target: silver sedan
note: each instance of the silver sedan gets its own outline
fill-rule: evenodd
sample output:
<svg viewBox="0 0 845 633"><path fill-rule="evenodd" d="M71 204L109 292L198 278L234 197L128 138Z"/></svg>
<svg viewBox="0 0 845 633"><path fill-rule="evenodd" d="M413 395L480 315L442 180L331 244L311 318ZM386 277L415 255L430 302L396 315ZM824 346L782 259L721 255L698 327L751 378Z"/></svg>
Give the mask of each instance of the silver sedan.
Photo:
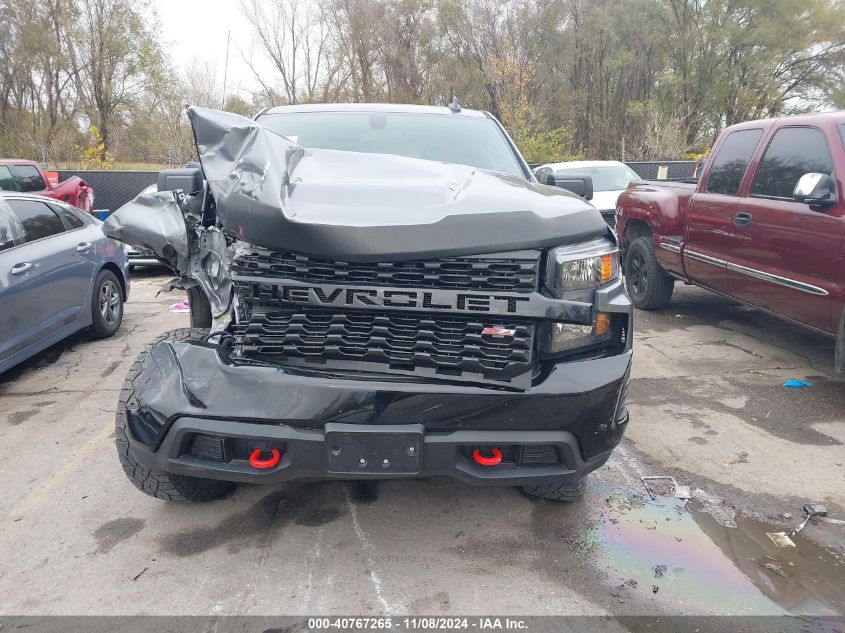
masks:
<svg viewBox="0 0 845 633"><path fill-rule="evenodd" d="M0 192L0 373L75 332L86 328L95 339L109 337L117 331L122 321L123 305L129 294L129 262L123 246L102 233L100 221L70 205L37 195Z"/></svg>

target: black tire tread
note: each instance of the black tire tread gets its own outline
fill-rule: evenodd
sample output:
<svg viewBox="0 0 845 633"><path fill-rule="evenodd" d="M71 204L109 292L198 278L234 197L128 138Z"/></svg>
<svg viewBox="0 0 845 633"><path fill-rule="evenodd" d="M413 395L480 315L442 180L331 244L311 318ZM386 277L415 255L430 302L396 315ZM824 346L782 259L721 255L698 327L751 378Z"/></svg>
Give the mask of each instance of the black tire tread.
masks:
<svg viewBox="0 0 845 633"><path fill-rule="evenodd" d="M639 309L646 310L655 310L665 308L670 303L674 288L674 279L664 271L657 260L651 236L646 236L638 238L631 242L626 251L625 269L630 270L628 261L636 250L642 250L646 265L648 280L647 287L643 297L639 298L635 297L626 283L626 288L633 304Z"/></svg>
<svg viewBox="0 0 845 633"><path fill-rule="evenodd" d="M563 481L557 480L553 480L533 486L523 486L522 489L528 495L545 499L567 502L573 502L578 500L583 496L586 487L585 478L581 478L574 481L570 480Z"/></svg>
<svg viewBox="0 0 845 633"><path fill-rule="evenodd" d="M153 347L161 341L180 342L199 340L207 335L207 330L192 328L183 328L168 332L154 339L139 353L129 370L119 395L115 423L115 442L119 459L124 472L133 485L144 493L156 498L169 501L194 502L210 501L219 498L230 490L235 484L228 482L203 479L150 470L138 463L132 456L126 430L127 422L127 407L136 403L136 389L140 386L137 382L142 373L144 363Z"/></svg>

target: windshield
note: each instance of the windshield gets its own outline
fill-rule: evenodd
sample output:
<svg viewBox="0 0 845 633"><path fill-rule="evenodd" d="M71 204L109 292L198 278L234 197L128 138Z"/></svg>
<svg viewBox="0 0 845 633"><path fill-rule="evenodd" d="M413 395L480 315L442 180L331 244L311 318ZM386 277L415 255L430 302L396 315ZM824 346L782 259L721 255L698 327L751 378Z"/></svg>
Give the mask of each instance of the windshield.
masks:
<svg viewBox="0 0 845 633"><path fill-rule="evenodd" d="M369 112L306 112L269 114L260 117L260 124L289 138L303 147L395 155L470 166L525 178L515 155L501 130L491 119L435 114Z"/></svg>
<svg viewBox="0 0 845 633"><path fill-rule="evenodd" d="M569 168L554 171L555 175L568 175L579 174L591 176L593 181L593 188L594 192L612 191L623 190L627 188L629 183L641 179L639 175L631 169L623 165L609 165L607 166L601 166Z"/></svg>

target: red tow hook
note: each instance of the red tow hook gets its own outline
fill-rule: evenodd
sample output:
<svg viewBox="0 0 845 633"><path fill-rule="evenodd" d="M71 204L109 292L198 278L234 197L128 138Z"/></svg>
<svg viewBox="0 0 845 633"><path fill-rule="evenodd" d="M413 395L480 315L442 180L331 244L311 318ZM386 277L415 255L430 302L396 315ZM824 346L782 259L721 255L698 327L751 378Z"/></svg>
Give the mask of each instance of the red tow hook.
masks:
<svg viewBox="0 0 845 633"><path fill-rule="evenodd" d="M492 456L483 456L478 448L473 451L473 458L476 463L485 466L494 466L499 464L502 460L502 453L499 449L495 447L491 449Z"/></svg>
<svg viewBox="0 0 845 633"><path fill-rule="evenodd" d="M251 466L256 469L267 469L275 467L280 461L280 450L273 448L271 451L271 457L267 459L261 459L263 450L257 447L251 454L249 460Z"/></svg>

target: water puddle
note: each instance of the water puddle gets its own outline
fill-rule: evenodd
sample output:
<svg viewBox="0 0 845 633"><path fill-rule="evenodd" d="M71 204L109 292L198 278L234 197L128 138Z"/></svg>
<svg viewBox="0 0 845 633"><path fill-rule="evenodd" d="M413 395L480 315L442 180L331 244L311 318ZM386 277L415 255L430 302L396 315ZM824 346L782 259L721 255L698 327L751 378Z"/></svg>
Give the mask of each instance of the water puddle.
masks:
<svg viewBox="0 0 845 633"><path fill-rule="evenodd" d="M845 614L845 562L835 553L814 544L802 534L795 536L796 548L777 548L765 534L779 529L737 514L734 528L721 524L706 505L699 501L683 501L668 496L650 500L647 495L607 490L599 522L589 537L600 567L608 572L613 595L621 600L645 596L671 605L674 613L721 613L733 615L759 615L782 614L827 616Z"/></svg>

